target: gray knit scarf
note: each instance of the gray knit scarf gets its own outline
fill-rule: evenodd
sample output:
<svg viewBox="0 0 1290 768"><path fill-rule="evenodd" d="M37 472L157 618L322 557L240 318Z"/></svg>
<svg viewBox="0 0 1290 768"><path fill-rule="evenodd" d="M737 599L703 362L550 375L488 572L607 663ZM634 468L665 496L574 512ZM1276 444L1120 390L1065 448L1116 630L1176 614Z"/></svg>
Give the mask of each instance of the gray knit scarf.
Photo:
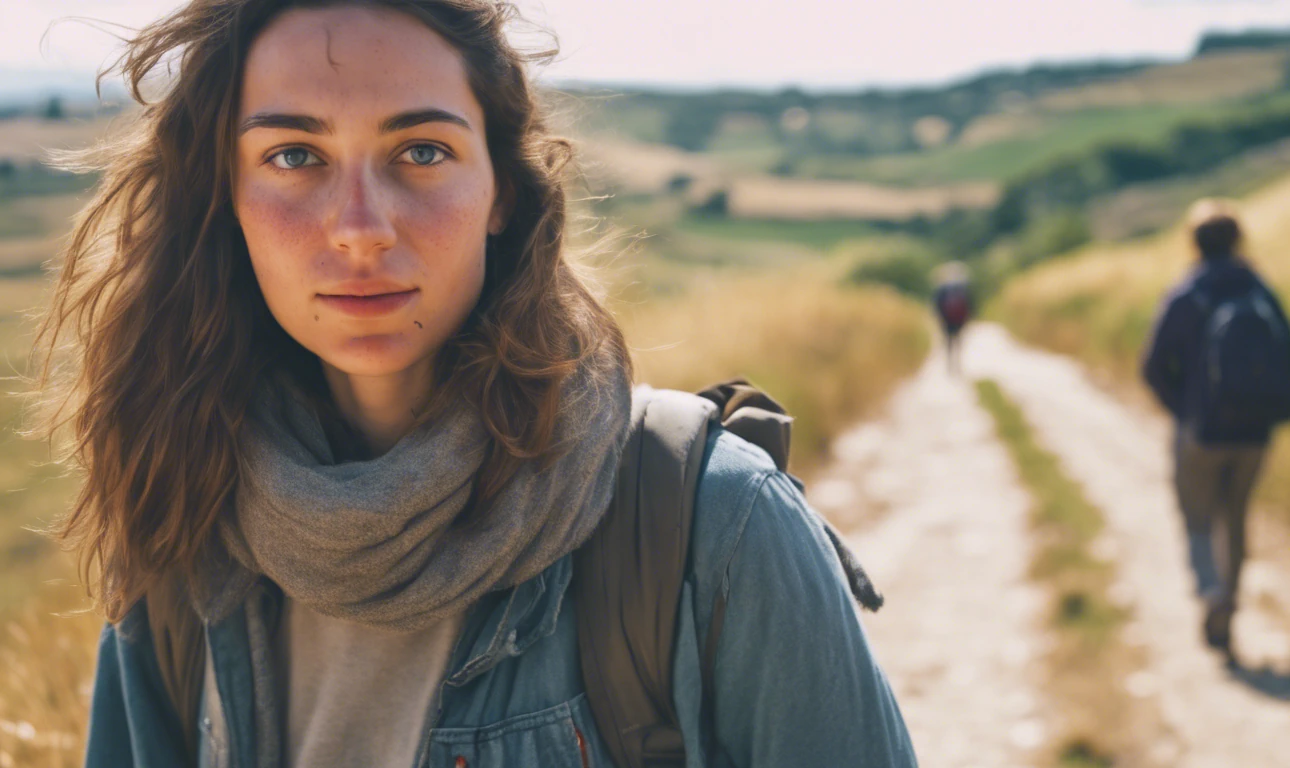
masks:
<svg viewBox="0 0 1290 768"><path fill-rule="evenodd" d="M532 578L589 538L608 506L628 426L631 394L627 372L607 354L594 356L563 385L555 439L566 450L544 470L528 461L484 508L468 508L473 484L489 444L479 413L465 405L402 438L389 452L372 460L337 463L317 415L288 387L267 384L254 401L243 437L244 466L233 515L221 519L217 550L194 596L199 612L211 621L227 615L242 601L262 573L277 583L288 596L329 616L396 630L420 630L461 611L490 591L510 587Z"/></svg>

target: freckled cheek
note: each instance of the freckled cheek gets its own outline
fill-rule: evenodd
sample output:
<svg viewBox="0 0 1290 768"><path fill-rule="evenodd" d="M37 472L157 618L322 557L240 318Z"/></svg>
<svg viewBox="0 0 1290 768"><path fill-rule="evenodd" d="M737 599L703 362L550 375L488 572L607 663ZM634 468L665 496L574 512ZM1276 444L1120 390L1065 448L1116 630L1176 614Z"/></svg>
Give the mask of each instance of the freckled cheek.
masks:
<svg viewBox="0 0 1290 768"><path fill-rule="evenodd" d="M432 274L454 273L462 280L470 280L483 273L483 255L492 203L491 196L484 194L489 190L473 190L423 201L407 213L405 220L405 231L411 241L412 249L421 258L423 268Z"/></svg>
<svg viewBox="0 0 1290 768"><path fill-rule="evenodd" d="M315 241L322 229L318 214L306 204L252 188L244 191L238 202L238 216L261 287L271 305L281 305L281 297L276 301L269 295L271 291L297 290L306 283L310 256L317 252Z"/></svg>

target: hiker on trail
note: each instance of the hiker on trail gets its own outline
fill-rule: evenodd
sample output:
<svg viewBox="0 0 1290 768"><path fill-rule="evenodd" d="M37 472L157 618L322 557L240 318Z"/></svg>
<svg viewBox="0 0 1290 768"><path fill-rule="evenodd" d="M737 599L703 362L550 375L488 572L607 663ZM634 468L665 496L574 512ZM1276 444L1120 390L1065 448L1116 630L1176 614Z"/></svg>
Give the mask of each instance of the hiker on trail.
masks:
<svg viewBox="0 0 1290 768"><path fill-rule="evenodd" d="M1241 229L1233 209L1220 201L1202 200L1193 206L1188 219L1200 262L1166 300L1145 356L1144 378L1177 423L1175 443L1175 487L1187 530L1189 560L1205 610L1202 634L1209 645L1231 656L1231 621L1237 606L1240 574L1246 551L1246 512L1273 426L1290 415L1290 330L1278 300L1240 254Z"/></svg>
<svg viewBox="0 0 1290 768"><path fill-rule="evenodd" d="M566 248L568 142L551 135L524 57L506 41L514 9L491 0L193 0L131 40L122 66L135 95L170 86L143 109L134 135L108 147L100 190L71 238L39 350L56 360L42 386L72 432L85 483L62 533L80 551L106 619L91 705L86 766L96 768L404 766L542 768L661 765L913 767L916 762L897 704L864 637L857 600L874 609L882 602L848 551L786 472L788 421L771 400L743 383L695 394L632 388L631 362L619 327L578 276Z"/></svg>
<svg viewBox="0 0 1290 768"><path fill-rule="evenodd" d="M960 334L972 316L974 307L971 292L969 273L965 265L958 262L951 262L943 265L938 269L932 303L943 332L946 349L948 369L953 373L957 373L961 370Z"/></svg>

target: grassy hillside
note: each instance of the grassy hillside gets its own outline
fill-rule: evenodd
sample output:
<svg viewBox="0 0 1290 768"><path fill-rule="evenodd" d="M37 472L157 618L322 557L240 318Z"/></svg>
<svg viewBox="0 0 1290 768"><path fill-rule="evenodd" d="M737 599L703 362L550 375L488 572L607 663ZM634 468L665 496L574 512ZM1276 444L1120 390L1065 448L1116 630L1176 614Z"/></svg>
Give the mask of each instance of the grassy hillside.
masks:
<svg viewBox="0 0 1290 768"><path fill-rule="evenodd" d="M585 107L581 128L595 135L704 153L734 173L770 173L800 177L867 181L906 186L938 185L968 181L1005 181L1069 154L1081 152L1107 140L1155 142L1180 121L1221 116L1223 109L1285 90L1290 47L1225 48L1176 64L1074 65L988 74L941 88L845 93L808 93L791 89L773 93L730 91L703 94L632 91L609 96L600 91L578 92Z"/></svg>
<svg viewBox="0 0 1290 768"><path fill-rule="evenodd" d="M829 178L853 178L900 185L929 185L978 180L1003 181L1028 172L1062 157L1088 150L1108 140L1151 141L1160 139L1175 125L1186 119L1213 114L1213 104L1146 104L1121 107L1095 107L1072 111L1063 110L1021 114L1010 118L1019 126L1016 130L989 141L958 142L926 151L855 159L846 164L836 157L809 158L800 162L801 173Z"/></svg>

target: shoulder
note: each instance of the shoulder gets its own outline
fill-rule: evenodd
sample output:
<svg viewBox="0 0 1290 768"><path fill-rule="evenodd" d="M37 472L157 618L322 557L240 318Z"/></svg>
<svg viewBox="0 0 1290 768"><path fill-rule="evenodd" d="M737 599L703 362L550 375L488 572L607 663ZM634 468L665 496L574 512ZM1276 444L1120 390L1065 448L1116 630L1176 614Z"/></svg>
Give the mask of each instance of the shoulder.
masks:
<svg viewBox="0 0 1290 768"><path fill-rule="evenodd" d="M826 535L817 516L811 513L803 494L792 477L778 470L766 451L723 429L715 429L708 437L707 450L696 496L691 567L700 585L728 584L730 565L737 551L756 551L784 560L807 558L827 547Z"/></svg>
<svg viewBox="0 0 1290 768"><path fill-rule="evenodd" d="M1183 318L1199 314L1209 279L1209 272L1203 266L1195 269L1178 282L1166 295L1161 305L1166 321L1172 324Z"/></svg>
<svg viewBox="0 0 1290 768"><path fill-rule="evenodd" d="M695 499L694 542L697 551L718 555L732 549L747 521L755 502L766 482L778 472L774 464L764 451L745 440L721 428L714 428L709 435Z"/></svg>

